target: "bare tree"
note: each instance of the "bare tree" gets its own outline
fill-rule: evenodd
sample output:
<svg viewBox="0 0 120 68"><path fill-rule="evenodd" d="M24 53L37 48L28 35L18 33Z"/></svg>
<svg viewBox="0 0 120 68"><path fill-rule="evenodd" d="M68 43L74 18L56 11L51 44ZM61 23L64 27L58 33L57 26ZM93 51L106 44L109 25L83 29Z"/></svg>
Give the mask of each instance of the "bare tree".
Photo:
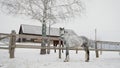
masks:
<svg viewBox="0 0 120 68"><path fill-rule="evenodd" d="M81 10L83 10L84 9L81 0L0 0L0 5L2 9L2 11L3 11L9 14L20 15L25 15L31 17L33 19L37 20L42 23L42 37L43 37L41 46L44 46L42 47L46 46L46 25L50 20L53 23L57 23L63 20L65 20L69 18L73 17L77 15L80 15L81 14ZM46 52L46 50L45 49L41 49L41 54L45 54Z"/></svg>

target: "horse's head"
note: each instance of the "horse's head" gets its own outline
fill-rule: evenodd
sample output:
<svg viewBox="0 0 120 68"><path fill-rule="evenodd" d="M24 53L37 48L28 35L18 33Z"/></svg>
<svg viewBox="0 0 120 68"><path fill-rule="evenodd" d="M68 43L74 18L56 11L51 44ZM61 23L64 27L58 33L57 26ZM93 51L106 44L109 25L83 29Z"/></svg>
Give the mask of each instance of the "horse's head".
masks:
<svg viewBox="0 0 120 68"><path fill-rule="evenodd" d="M63 35L65 30L63 29L65 28L59 28L60 34L60 36Z"/></svg>
<svg viewBox="0 0 120 68"><path fill-rule="evenodd" d="M68 30L63 29L65 28L60 28L60 37L64 38L64 39L68 38L71 34L72 33L68 32Z"/></svg>

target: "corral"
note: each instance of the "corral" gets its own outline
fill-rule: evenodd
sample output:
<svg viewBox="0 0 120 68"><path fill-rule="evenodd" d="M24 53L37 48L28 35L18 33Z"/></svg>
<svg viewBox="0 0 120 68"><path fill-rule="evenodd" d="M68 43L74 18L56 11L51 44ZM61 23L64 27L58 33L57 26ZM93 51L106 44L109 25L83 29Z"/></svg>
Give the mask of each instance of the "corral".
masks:
<svg viewBox="0 0 120 68"><path fill-rule="evenodd" d="M40 44L37 46L34 45L36 44L27 44L23 43L21 44L16 42L16 39L21 38L26 38L30 37L33 38L37 38L42 39L42 37L41 36L27 35L17 34L15 33L17 32L13 31L10 33L12 34L0 33L1 38L0 36L0 40L7 38L9 38L9 43L8 44L9 46L8 47L4 47L4 43L3 45L2 43L3 46L0 46L0 49L9 49L9 52L10 58L14 58L15 57L14 52L15 52L15 48L25 48L40 49L58 49L59 51L59 58L61 58L61 49L66 49L63 47L56 47L56 48L52 46L48 47L49 46L43 47L41 47ZM101 44L101 47L99 46L98 45L96 50L94 47L89 49L92 51L97 51L95 50L102 51L114 51L119 52L120 51L119 47L117 46L120 46L120 42L116 42L106 41L96 41L97 44ZM103 47L107 46L103 44L106 44L115 45L113 46L118 48L119 49L113 49L107 48L109 49L104 49ZM68 48L71 50L76 50L76 52L79 50L84 50L81 48ZM51 36L50 40L55 40L53 39L61 40L58 38L52 38ZM46 38L48 38L47 36Z"/></svg>

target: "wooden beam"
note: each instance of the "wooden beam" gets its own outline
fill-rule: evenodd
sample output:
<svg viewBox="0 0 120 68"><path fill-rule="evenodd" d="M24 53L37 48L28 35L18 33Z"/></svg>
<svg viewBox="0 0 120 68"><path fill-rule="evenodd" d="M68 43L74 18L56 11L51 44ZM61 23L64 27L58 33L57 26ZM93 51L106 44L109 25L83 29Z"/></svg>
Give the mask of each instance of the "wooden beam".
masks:
<svg viewBox="0 0 120 68"><path fill-rule="evenodd" d="M0 47L0 49L10 49L7 47Z"/></svg>
<svg viewBox="0 0 120 68"><path fill-rule="evenodd" d="M11 34L5 33L0 33L0 35L9 35Z"/></svg>
<svg viewBox="0 0 120 68"><path fill-rule="evenodd" d="M96 58L99 58L99 55L97 43L97 29L95 29L95 48Z"/></svg>
<svg viewBox="0 0 120 68"><path fill-rule="evenodd" d="M38 39L38 41L42 39L42 36L29 35L17 34L15 35L19 38L34 38ZM50 41L51 40L59 40L59 38L57 37L50 37ZM49 37L45 37L45 39L48 39Z"/></svg>
<svg viewBox="0 0 120 68"><path fill-rule="evenodd" d="M120 46L120 42L116 42L110 41L97 41L97 43L109 44L119 44Z"/></svg>
<svg viewBox="0 0 120 68"><path fill-rule="evenodd" d="M45 49L49 49L47 48L49 47L44 47L44 48L40 46L30 45L18 45L20 44L16 45L16 48L22 48L35 49L43 49L41 48ZM98 49L96 50L109 51L119 52L120 50L107 49ZM56 49L62 49L65 50L65 47L56 47ZM0 47L0 49L10 49L7 47ZM95 51L96 49L91 48L88 50L92 51ZM69 48L69 50L76 50L76 48ZM77 50L85 50L82 48L77 48ZM50 46L49 48L51 49L55 49L54 47Z"/></svg>
<svg viewBox="0 0 120 68"><path fill-rule="evenodd" d="M53 49L61 49L65 50L67 48L63 47L58 47L54 48L53 46L47 47L48 46L44 47L32 45L16 45L16 48L24 48L37 49L50 49L48 48ZM69 48L69 50L77 50L75 49L80 50L85 50L82 48ZM120 50L116 50L110 49L112 50L107 49L103 49L102 50L103 51L120 51ZM102 49L95 49L92 48L88 49L92 51L99 50L100 50Z"/></svg>
<svg viewBox="0 0 120 68"><path fill-rule="evenodd" d="M10 58L14 58L15 47L16 43L16 33L13 29L11 32L11 35L9 43L9 52Z"/></svg>
<svg viewBox="0 0 120 68"><path fill-rule="evenodd" d="M10 37L8 36L10 35L4 37L0 37L0 40Z"/></svg>

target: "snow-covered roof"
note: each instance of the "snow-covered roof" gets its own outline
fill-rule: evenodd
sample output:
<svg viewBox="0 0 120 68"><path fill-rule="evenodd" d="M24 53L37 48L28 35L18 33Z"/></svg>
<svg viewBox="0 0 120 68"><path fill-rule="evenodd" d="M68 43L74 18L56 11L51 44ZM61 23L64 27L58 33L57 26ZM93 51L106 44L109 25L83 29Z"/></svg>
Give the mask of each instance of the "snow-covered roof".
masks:
<svg viewBox="0 0 120 68"><path fill-rule="evenodd" d="M23 24L22 24L20 28L21 28L23 33L28 34L42 35L42 26L29 25ZM50 35L53 36L60 36L59 33L59 28L52 28L54 27L50 28ZM47 26L46 33L48 36L49 34L49 28ZM74 31L70 29L65 29L69 32L73 32L75 35L75 32Z"/></svg>

